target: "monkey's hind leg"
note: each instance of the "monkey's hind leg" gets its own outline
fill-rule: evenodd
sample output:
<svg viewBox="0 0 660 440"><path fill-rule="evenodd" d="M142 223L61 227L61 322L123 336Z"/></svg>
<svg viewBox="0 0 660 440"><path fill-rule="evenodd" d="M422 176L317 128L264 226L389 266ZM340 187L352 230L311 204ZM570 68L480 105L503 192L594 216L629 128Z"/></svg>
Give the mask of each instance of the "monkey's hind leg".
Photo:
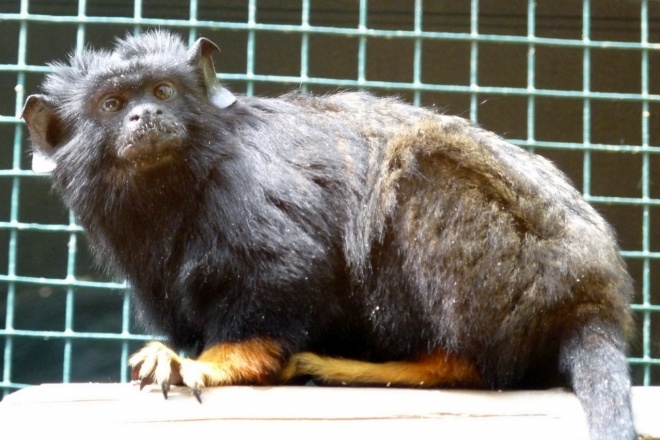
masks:
<svg viewBox="0 0 660 440"><path fill-rule="evenodd" d="M203 351L197 359L191 359L179 356L172 350L160 342L152 342L129 358L129 365L132 369L132 379L141 381L141 388L152 383L160 386L166 399L171 385L187 385L201 404L201 392L205 387L223 385L246 384L270 384L277 381L284 362L283 357L284 350L277 342L266 339L253 339L245 342L217 344Z"/></svg>
<svg viewBox="0 0 660 440"><path fill-rule="evenodd" d="M431 388L436 387L455 387L478 388L483 387L481 378L474 365L459 357L448 354L440 350L436 350L430 354L422 356L415 361L396 361L380 363L374 363L353 360L320 356L307 352L299 353L292 356L281 374L281 379L286 382L296 377L305 376L310 376L317 380L328 383L354 385L375 385Z"/></svg>

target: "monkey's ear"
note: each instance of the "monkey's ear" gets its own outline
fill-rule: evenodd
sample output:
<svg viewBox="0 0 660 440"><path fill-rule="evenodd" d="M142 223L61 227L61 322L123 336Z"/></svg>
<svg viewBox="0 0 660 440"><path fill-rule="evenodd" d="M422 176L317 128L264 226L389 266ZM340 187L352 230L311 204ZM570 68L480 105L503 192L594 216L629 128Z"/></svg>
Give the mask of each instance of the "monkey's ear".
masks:
<svg viewBox="0 0 660 440"><path fill-rule="evenodd" d="M56 163L52 155L58 142L61 125L52 108L49 98L44 95L32 95L27 98L21 117L26 121L33 147L33 151L32 170L36 173L45 173L53 171L56 167Z"/></svg>
<svg viewBox="0 0 660 440"><path fill-rule="evenodd" d="M214 51L221 51L213 42L205 38L199 38L188 51L188 63L192 66L199 68L209 100L215 105L220 108L224 108L228 107L236 101L235 96L226 89L221 86L217 78L212 58Z"/></svg>

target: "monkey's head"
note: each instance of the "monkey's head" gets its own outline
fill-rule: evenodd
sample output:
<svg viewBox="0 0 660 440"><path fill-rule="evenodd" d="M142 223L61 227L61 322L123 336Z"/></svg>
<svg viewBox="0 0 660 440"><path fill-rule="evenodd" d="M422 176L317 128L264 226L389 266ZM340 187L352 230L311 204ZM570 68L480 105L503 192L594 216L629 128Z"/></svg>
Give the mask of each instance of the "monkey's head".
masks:
<svg viewBox="0 0 660 440"><path fill-rule="evenodd" d="M28 96L22 115L27 124L33 148L33 171L38 172L54 172L56 179L71 181L77 173L114 175L124 181L127 175L138 176L188 161L191 149L200 148L211 117L234 103L235 97L218 83L212 59L218 46L202 37L188 49L177 36L165 32L155 31L117 41L112 51L85 50L81 54L70 57L68 64L53 63L54 72L48 75L43 85L43 94Z"/></svg>

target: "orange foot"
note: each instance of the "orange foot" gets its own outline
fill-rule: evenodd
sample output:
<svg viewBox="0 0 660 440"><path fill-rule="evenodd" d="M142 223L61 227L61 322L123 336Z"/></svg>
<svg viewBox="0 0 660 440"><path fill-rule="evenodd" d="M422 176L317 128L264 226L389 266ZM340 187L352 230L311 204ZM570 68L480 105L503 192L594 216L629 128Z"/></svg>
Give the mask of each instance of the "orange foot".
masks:
<svg viewBox="0 0 660 440"><path fill-rule="evenodd" d="M321 381L334 384L361 385L375 385L430 388L435 387L459 387L478 388L482 387L482 380L475 366L464 359L438 349L413 361L396 361L380 363L365 362L347 359L326 357L307 352L299 353L292 355L280 376L283 382L299 376L310 376Z"/></svg>
<svg viewBox="0 0 660 440"><path fill-rule="evenodd" d="M279 381L279 374L283 366L283 348L279 343L266 339L255 339L244 342L218 344L207 349L195 360L179 356L172 350L160 342L151 342L128 359L132 371L132 380L140 380L140 388L150 384L159 384L166 399L171 385L183 385L188 387L201 404L201 392L205 387L221 385L248 384L271 384Z"/></svg>

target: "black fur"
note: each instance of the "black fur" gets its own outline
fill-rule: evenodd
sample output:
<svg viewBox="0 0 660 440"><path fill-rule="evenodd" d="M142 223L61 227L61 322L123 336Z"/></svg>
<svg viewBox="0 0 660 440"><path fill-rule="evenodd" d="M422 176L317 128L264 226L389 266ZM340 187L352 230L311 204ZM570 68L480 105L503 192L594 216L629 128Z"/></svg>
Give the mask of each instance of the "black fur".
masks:
<svg viewBox="0 0 660 440"><path fill-rule="evenodd" d="M545 387L563 374L586 407L593 439L634 439L629 398L629 373L624 353L626 337L632 325L628 307L632 286L609 227L553 165L461 119L362 93L344 93L323 97L289 94L276 99L241 97L227 108L214 104L212 95L220 90L209 75L208 53L196 57L173 35L156 32L119 40L113 52L86 51L67 65L58 64L25 112L36 152L55 161L54 185L85 228L99 261L127 279L133 287L142 318L154 332L166 334L174 346L196 352L218 343L266 336L282 342L290 353L307 351L374 361L410 359L439 347L475 363L489 388ZM165 106L151 147L126 129L126 118L111 119L93 109L100 98L117 89L137 93L146 81L172 81L179 95ZM132 141L141 148L132 153Z"/></svg>

